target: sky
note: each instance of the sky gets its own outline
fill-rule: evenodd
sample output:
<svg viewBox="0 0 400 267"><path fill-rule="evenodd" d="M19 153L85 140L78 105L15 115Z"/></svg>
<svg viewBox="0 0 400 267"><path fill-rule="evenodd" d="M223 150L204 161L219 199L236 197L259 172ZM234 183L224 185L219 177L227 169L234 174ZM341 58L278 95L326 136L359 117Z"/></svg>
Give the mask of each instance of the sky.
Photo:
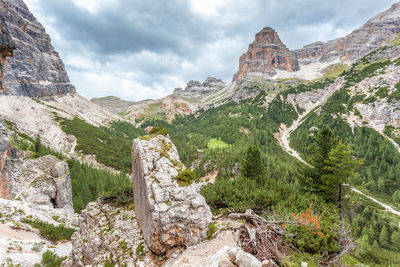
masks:
<svg viewBox="0 0 400 267"><path fill-rule="evenodd" d="M184 87L189 80L203 81L208 77L215 77L229 82L237 70L239 57L247 50L248 44L254 40L254 35L264 27L269 26L275 29L283 42L292 50L316 41L326 41L340 37L363 25L367 20L390 7L397 0L332 0L328 1L314 0L119 0L24 0L30 10L46 29L52 40L52 44L59 53L65 65L71 81L76 87L78 93L88 98L114 95L123 99L135 101L160 98L172 93L175 87Z"/></svg>

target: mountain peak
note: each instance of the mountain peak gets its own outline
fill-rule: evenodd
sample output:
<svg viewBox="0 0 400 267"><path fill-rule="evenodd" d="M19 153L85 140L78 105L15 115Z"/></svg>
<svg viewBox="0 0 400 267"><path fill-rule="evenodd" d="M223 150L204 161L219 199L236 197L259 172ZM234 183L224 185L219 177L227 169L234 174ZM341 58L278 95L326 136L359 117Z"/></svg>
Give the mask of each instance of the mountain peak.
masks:
<svg viewBox="0 0 400 267"><path fill-rule="evenodd" d="M299 64L293 52L288 49L285 44L281 41L277 32L270 27L265 27L255 35L255 39L249 46L247 52L240 57L239 64L239 69L233 79L235 81L240 80L247 74L251 73L257 75L267 75L272 76L276 74L276 69L289 71L291 72L299 70Z"/></svg>

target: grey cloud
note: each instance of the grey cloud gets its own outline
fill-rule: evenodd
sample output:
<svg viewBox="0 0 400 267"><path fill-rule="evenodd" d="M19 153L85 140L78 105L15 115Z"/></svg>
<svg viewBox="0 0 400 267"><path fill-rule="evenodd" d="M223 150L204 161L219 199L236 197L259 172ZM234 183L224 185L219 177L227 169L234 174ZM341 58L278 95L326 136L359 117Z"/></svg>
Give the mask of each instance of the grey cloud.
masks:
<svg viewBox="0 0 400 267"><path fill-rule="evenodd" d="M239 56L246 51L248 45L254 38L254 34L265 26L270 26L277 30L283 41L291 49L299 48L320 38L324 41L339 37L337 32L348 32L360 26L373 16L389 7L395 0L334 0L330 1L312 0L233 0L217 10L220 16L216 17L204 17L192 12L187 0L170 0L166 1L146 0L114 0L110 6L92 13L78 7L70 0L37 0L40 16L59 36L54 45L66 59L72 56L86 58L93 63L91 67L77 66L72 60L66 60L67 70L73 71L74 82L79 92L81 83L86 96L90 97L95 94L96 88L89 88L91 84L79 77L79 72L96 74L107 73L121 80L131 77L133 83L142 85L142 90L147 90L150 98L156 88L163 88L161 93L170 92L177 86L192 79L203 80L208 76L215 76L229 81L237 68ZM220 41L226 41L226 47L221 46ZM130 95L125 91L124 96Z"/></svg>

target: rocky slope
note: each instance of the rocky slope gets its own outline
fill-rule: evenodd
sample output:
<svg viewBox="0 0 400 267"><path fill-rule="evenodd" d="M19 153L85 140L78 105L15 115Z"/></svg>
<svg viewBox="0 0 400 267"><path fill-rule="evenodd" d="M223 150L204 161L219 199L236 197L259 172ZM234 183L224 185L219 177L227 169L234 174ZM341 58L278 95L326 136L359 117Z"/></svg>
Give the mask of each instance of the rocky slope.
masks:
<svg viewBox="0 0 400 267"><path fill-rule="evenodd" d="M26 222L26 219L47 223L55 226L64 225L68 228L76 229L78 222L78 216L67 212L63 209L55 209L52 207L28 203L20 201L0 199L0 209L2 216L0 219L0 264L3 266L25 266L29 267L41 262L43 253L50 250L60 257L68 256L72 248L71 242L63 242L55 243L50 241L43 237L39 231Z"/></svg>
<svg viewBox="0 0 400 267"><path fill-rule="evenodd" d="M367 22L360 28L355 30L346 36L341 38L329 41L327 43L321 42L316 42L306 46L301 49L295 51L296 57L306 63L315 61L330 62L339 59L346 62L352 62L364 56L382 45L396 34L400 32L400 3L396 3L391 6L391 8L379 14Z"/></svg>
<svg viewBox="0 0 400 267"><path fill-rule="evenodd" d="M8 28L16 47L13 57L8 58L8 61L5 79L7 86L7 94L35 97L58 95L77 91L70 82L63 63L58 54L51 44L50 38L43 27L30 12L25 4L22 0L0 0L0 15L5 18Z"/></svg>
<svg viewBox="0 0 400 267"><path fill-rule="evenodd" d="M114 96L106 96L108 97L93 98L89 101L91 101L96 104L111 112L115 114L123 113L125 111L131 106L137 103L133 101L127 101Z"/></svg>

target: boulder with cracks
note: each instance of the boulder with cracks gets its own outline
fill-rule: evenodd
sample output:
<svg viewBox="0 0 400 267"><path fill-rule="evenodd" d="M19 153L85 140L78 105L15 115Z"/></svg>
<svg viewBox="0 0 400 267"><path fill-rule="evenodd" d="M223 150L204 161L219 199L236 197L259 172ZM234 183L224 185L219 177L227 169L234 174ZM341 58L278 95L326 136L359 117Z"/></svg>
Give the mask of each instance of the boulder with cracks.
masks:
<svg viewBox="0 0 400 267"><path fill-rule="evenodd" d="M132 169L133 173L134 197L136 217L142 232L144 240L150 250L158 254L167 252L171 248L182 246L188 246L196 244L205 239L207 235L208 227L212 220L212 215L209 207L206 203L203 197L199 193L201 185L193 183L187 187L183 187L179 186L175 178L184 167L180 161L177 150L173 143L167 137L160 135L155 136L147 136L135 139L133 143L132 153L133 163Z"/></svg>

